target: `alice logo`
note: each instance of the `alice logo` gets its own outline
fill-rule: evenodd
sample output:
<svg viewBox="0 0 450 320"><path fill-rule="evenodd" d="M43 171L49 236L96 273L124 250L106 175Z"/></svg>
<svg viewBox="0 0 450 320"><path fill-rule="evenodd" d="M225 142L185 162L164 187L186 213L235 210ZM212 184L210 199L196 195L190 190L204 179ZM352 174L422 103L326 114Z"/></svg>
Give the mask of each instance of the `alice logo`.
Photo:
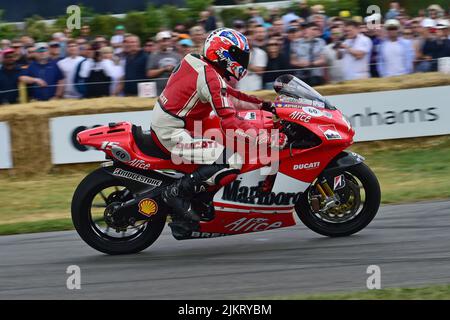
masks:
<svg viewBox="0 0 450 320"><path fill-rule="evenodd" d="M155 201L151 199L146 198L142 200L141 200L138 205L140 213L145 215L148 216L154 215L158 210L158 206L156 202Z"/></svg>

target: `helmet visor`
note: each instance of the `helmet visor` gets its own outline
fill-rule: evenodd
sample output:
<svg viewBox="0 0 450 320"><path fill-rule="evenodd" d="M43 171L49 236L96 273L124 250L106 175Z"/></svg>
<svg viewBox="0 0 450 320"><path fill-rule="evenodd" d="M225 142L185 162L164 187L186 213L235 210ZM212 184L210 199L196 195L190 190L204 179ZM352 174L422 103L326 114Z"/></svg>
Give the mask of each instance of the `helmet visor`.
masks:
<svg viewBox="0 0 450 320"><path fill-rule="evenodd" d="M231 46L229 50L229 53L231 57L243 67L246 69L248 68L249 60L249 52L241 50L241 49L236 46Z"/></svg>

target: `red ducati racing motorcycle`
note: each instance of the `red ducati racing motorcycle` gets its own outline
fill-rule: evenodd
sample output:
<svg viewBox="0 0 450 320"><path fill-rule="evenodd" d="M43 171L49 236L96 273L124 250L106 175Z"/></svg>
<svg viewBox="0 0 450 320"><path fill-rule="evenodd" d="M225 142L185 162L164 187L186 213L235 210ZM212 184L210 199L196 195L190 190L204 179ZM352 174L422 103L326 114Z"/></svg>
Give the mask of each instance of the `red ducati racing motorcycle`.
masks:
<svg viewBox="0 0 450 320"><path fill-rule="evenodd" d="M177 239L209 238L269 230L296 225L294 214L310 229L322 235L331 237L348 236L365 228L375 216L380 204L380 187L375 175L364 162L364 158L356 153L343 151L353 143L354 130L345 116L316 91L300 80L290 75L283 75L275 81L274 88L278 95L272 110L280 131L287 135L288 145L280 151L277 172L266 175L263 164L244 164L237 179L228 185L206 191L197 195L192 204L202 219L190 233L183 236L177 235ZM126 254L139 252L154 243L161 234L171 210L160 198L161 190L186 174L196 170L197 164L175 165L168 154L161 151L153 141L150 133L127 122L120 122L84 131L78 134L78 142L105 152L108 161L84 178L75 191L72 202L72 217L75 228L83 240L92 247L107 254ZM245 119L253 119L258 116L266 116L268 111L251 111L240 112ZM218 127L218 118L212 115L205 121L206 127Z"/></svg>

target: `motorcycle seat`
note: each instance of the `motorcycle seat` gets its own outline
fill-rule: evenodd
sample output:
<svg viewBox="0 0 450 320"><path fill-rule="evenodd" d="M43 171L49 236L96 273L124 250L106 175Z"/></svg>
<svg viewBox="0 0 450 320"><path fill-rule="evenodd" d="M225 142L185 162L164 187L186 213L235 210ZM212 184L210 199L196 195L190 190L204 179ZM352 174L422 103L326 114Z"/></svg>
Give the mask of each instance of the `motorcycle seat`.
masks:
<svg viewBox="0 0 450 320"><path fill-rule="evenodd" d="M157 158L165 160L170 160L171 156L162 151L153 140L151 132L144 132L141 126L132 125L132 134L136 145L141 152L148 156Z"/></svg>

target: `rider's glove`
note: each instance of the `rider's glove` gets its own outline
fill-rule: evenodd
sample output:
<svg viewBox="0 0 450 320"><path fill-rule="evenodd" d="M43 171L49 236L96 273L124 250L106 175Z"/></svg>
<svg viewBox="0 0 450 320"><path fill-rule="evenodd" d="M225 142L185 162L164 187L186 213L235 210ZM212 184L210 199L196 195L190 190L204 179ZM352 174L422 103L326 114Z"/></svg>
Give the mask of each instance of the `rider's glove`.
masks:
<svg viewBox="0 0 450 320"><path fill-rule="evenodd" d="M272 112L273 114L273 103L270 101L263 101L261 106L261 110L268 111L268 112Z"/></svg>
<svg viewBox="0 0 450 320"><path fill-rule="evenodd" d="M271 147L276 149L281 150L286 146L288 141L287 136L283 133L278 133L278 138L276 134L275 134L271 136Z"/></svg>
<svg viewBox="0 0 450 320"><path fill-rule="evenodd" d="M257 144L268 144L272 147L271 148L280 150L284 148L286 145L288 141L287 140L287 136L283 133L276 133L269 135L266 133L262 134L260 134L257 138Z"/></svg>

